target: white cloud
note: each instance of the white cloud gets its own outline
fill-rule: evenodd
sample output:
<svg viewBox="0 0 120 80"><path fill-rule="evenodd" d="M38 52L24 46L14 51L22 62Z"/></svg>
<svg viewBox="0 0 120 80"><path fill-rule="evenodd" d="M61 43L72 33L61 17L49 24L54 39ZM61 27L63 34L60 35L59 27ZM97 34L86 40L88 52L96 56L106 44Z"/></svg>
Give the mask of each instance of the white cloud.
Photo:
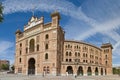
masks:
<svg viewBox="0 0 120 80"><path fill-rule="evenodd" d="M8 41L0 41L0 54L4 52L8 49L12 47L13 45L14 44Z"/></svg>
<svg viewBox="0 0 120 80"><path fill-rule="evenodd" d="M103 23L99 23L94 19L93 19L90 17L89 17L83 12L81 7L79 7L79 8L75 6L75 5L70 2L61 0L62 1L54 0L50 0L52 1L46 0L27 0L29 1L23 0L6 0L3 2L4 8L5 6L4 10L4 14L7 14L17 12L24 12L31 11L31 8L32 10L34 6L35 8L35 10L41 11L45 11L50 12L56 9L60 11L63 14L68 16L68 15L79 20L83 20L87 24L93 28L87 31L88 32L83 33L83 37L79 37L81 38L77 37L80 39L84 39L87 38L92 35L93 35L98 32L102 32L103 34L103 30L105 33L104 34L108 33L106 32L105 31L109 31L115 29L119 27L118 25L120 25L120 17L116 16L118 17L115 17L115 19L108 20Z"/></svg>
<svg viewBox="0 0 120 80"><path fill-rule="evenodd" d="M98 32L99 32L106 35L111 36L116 42L116 40L119 41L120 39L120 38L119 34L115 33L117 32L111 31L120 27L120 17L116 19L109 20L103 23L97 23L91 20L90 24L88 21L88 24L92 26L92 28L86 32L84 33L83 34L83 35L78 36L77 39L85 39L97 33ZM93 24L94 24L94 25L93 26Z"/></svg>
<svg viewBox="0 0 120 80"><path fill-rule="evenodd" d="M51 0L52 1L46 0L5 0L3 3L4 8L5 6L4 10L4 14L7 14L17 12L24 12L31 11L34 7L35 9L35 10L39 11L43 11L50 12L56 10L62 11L64 14L64 11L67 15L69 12L69 11L77 9L76 8L76 6L75 6L71 3L67 1Z"/></svg>
<svg viewBox="0 0 120 80"><path fill-rule="evenodd" d="M116 63L116 64L111 65L114 67L120 67L120 63Z"/></svg>
<svg viewBox="0 0 120 80"><path fill-rule="evenodd" d="M13 46L14 48L14 43L13 43L9 41L0 41L0 59L5 59L10 60L11 63L13 63L14 57L14 51Z"/></svg>
<svg viewBox="0 0 120 80"><path fill-rule="evenodd" d="M68 1L62 0L61 1L57 0L50 0L52 1L46 0L5 0L3 3L4 8L4 12L2 13L7 14L9 14L17 12L32 12L32 9L35 8L34 10L41 11L51 12L57 10L63 14L69 16L73 17L71 18L75 18L81 20L82 20L91 24L91 25L95 25L94 24L96 21L89 17L87 17L82 11L80 6L79 8L77 7L72 3Z"/></svg>
<svg viewBox="0 0 120 80"><path fill-rule="evenodd" d="M105 16L106 18L105 21L99 22L98 20L91 18L93 17L88 16L89 12L88 14L84 12L83 13L82 7L76 7L73 3L63 0L32 0L6 0L3 2L4 8L4 14L8 14L16 12L23 12L32 11L33 7L35 7L35 10L40 11L51 12L55 10L57 10L61 12L63 14L71 17L71 20L68 25L66 25L67 30L69 30L68 32L74 31L74 30L78 29L82 29L84 28L79 25L79 21L82 21L86 23L91 28L86 27L85 32L80 33L79 30L77 33L76 31L76 36L74 38L78 40L84 40L94 35L99 32L100 33L106 35L115 41L116 41L116 44L114 44L114 48L113 52L118 54L117 50L120 48L120 36L116 31L115 33L114 29L118 29L120 26L120 17L117 13L119 8L118 9L119 5L118 3L117 5L115 4L119 2L117 2L113 5L113 9L111 3L110 4L109 0L105 1L105 4L107 5L102 5L106 7L98 8L98 10L101 14L98 13L97 16L99 15L103 15L104 12L104 16L99 16L100 19L101 17L103 21ZM74 25L77 27L70 27L70 28L67 26L73 26L76 21L74 21L74 19L78 20L78 25ZM95 13L92 13L92 10L88 10L94 15L92 16L96 16ZM109 10L113 10L111 16ZM0 50L5 50L5 48L4 48ZM105 14L107 9L107 14ZM81 5L84 6L84 5L85 4ZM108 18L109 16L111 18ZM97 10L96 8L95 11ZM88 4L87 6L89 6ZM100 6L102 6L101 4ZM108 17L106 17L107 15ZM72 20L73 18L73 22Z"/></svg>

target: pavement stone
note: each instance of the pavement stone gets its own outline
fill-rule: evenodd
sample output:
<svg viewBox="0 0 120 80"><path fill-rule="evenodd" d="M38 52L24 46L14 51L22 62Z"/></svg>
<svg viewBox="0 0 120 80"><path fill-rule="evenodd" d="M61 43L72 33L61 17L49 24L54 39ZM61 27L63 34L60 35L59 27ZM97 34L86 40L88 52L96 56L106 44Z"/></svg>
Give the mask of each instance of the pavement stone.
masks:
<svg viewBox="0 0 120 80"><path fill-rule="evenodd" d="M40 76L36 76L30 75L31 76L21 75L17 74L19 75L15 74L0 74L0 80L120 80L120 76L116 75L106 76L79 76L76 78L73 76L44 76L46 77Z"/></svg>

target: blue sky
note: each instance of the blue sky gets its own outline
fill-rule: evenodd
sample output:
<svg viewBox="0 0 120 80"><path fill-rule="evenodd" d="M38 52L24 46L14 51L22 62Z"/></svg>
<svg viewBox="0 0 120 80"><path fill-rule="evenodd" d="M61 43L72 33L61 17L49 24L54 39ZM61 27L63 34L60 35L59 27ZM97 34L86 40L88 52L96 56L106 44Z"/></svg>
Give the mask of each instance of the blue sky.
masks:
<svg viewBox="0 0 120 80"><path fill-rule="evenodd" d="M113 52L113 65L116 66L120 66L120 61L119 59L120 55L119 51L120 53L120 0L1 0L3 4L4 8L4 19L3 23L0 23L0 59L7 59L11 61L12 64L14 62L15 46L15 32L18 28L19 29L23 30L23 27L28 21L31 17L32 16L32 12L33 8L34 10L35 15L39 17L44 16L45 18L45 22L47 22L51 21L50 14L54 11L56 10L60 12L61 16L61 21L60 23L66 33L65 36L66 39L79 40L85 41L93 44L97 46L99 46L103 43L107 43L110 42L113 46L114 47Z"/></svg>

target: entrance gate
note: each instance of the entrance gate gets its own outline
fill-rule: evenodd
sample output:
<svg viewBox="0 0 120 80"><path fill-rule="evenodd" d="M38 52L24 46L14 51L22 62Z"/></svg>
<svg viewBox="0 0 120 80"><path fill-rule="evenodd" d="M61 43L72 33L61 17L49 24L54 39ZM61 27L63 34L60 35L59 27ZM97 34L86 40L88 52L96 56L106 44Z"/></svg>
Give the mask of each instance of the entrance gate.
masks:
<svg viewBox="0 0 120 80"><path fill-rule="evenodd" d="M28 75L31 74L31 75L35 74L35 59L34 58L30 58L28 62Z"/></svg>
<svg viewBox="0 0 120 80"><path fill-rule="evenodd" d="M77 75L80 76L78 75L83 75L83 68L81 66L78 68Z"/></svg>
<svg viewBox="0 0 120 80"><path fill-rule="evenodd" d="M92 72L91 67L88 67L87 74L88 76L92 75Z"/></svg>
<svg viewBox="0 0 120 80"><path fill-rule="evenodd" d="M68 74L73 74L73 71L72 66L68 66L66 72L68 72Z"/></svg>

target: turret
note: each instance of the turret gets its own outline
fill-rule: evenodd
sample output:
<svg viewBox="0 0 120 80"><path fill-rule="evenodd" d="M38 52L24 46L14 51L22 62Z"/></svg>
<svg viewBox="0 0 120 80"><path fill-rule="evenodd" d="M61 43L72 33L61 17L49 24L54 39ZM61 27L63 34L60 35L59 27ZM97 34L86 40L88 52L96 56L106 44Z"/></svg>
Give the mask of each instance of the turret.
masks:
<svg viewBox="0 0 120 80"><path fill-rule="evenodd" d="M52 22L52 26L54 27L58 27L59 25L60 16L59 12L55 11L55 12L51 14Z"/></svg>
<svg viewBox="0 0 120 80"><path fill-rule="evenodd" d="M103 43L101 47L102 49L102 53L103 51L102 57L104 62L103 63L106 68L105 71L106 76L107 75L111 75L112 73L112 48L113 50L112 44L108 43L104 44Z"/></svg>
<svg viewBox="0 0 120 80"><path fill-rule="evenodd" d="M19 37L22 32L18 29L17 30L15 33L16 35L16 41L17 41Z"/></svg>

